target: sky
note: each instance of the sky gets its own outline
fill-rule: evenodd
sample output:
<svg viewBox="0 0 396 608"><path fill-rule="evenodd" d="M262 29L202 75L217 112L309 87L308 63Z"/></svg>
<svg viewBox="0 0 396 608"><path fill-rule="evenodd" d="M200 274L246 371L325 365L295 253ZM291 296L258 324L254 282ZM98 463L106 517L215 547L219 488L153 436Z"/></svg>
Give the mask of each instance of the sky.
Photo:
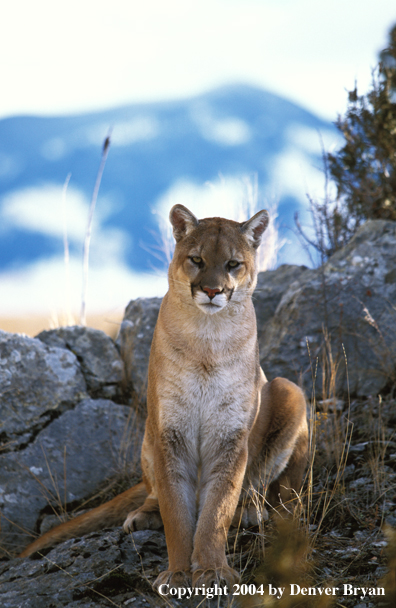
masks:
<svg viewBox="0 0 396 608"><path fill-rule="evenodd" d="M346 108L346 90L353 88L356 79L362 93L367 90L379 51L386 45L388 29L396 20L395 0L213 0L70 0L63 2L52 0L14 0L3 4L0 10L0 118L20 114L67 114L106 108L128 103L189 97L226 83L248 83L265 88L298 103L321 117L333 120Z"/></svg>

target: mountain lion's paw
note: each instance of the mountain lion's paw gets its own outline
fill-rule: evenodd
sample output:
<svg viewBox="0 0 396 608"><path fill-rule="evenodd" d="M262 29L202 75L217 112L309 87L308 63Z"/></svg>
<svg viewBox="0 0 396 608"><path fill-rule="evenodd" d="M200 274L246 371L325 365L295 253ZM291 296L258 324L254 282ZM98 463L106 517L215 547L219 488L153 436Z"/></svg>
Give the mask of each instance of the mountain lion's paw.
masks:
<svg viewBox="0 0 396 608"><path fill-rule="evenodd" d="M232 592L233 585L238 582L240 578L238 572L227 566L222 566L224 567L209 569L198 569L193 572L192 580L194 588L203 588L203 584L207 588L212 586L215 582L220 586L224 586L225 583L228 587L228 593Z"/></svg>
<svg viewBox="0 0 396 608"><path fill-rule="evenodd" d="M153 510L147 511L142 507L129 513L123 525L123 529L125 533L133 532L134 531L147 529L156 530L162 528L163 524L161 516L158 510Z"/></svg>
<svg viewBox="0 0 396 608"><path fill-rule="evenodd" d="M191 586L191 573L188 571L174 571L166 570L168 571L161 572L153 584L153 588L160 594L169 593L169 590L173 588L186 588Z"/></svg>

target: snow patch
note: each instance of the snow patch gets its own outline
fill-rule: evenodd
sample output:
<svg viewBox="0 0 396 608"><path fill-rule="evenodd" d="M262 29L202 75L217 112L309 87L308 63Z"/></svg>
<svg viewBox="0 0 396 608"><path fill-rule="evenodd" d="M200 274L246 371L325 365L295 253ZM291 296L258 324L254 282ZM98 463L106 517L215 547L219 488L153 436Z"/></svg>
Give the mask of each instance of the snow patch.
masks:
<svg viewBox="0 0 396 608"><path fill-rule="evenodd" d="M13 316L29 313L44 313L56 323L63 318L69 318L71 314L78 323L81 304L82 280L82 266L80 257L71 257L68 269L66 268L62 256L41 260L19 270L0 273L0 282L3 293L7 294L7 298L0 298L0 314ZM167 289L166 275L133 272L124 264L116 259L110 259L103 263L92 263L89 270L87 308L88 314L106 311L121 312L131 299L139 297L162 297Z"/></svg>
<svg viewBox="0 0 396 608"><path fill-rule="evenodd" d="M16 228L62 238L63 234L62 201L62 186L48 183L40 187L32 187L14 191L6 195L3 200L0 216L3 229L9 229ZM68 229L68 237L73 240L81 240L84 234L88 215L88 202L83 194L79 190L69 187L67 192L66 205L66 218Z"/></svg>
<svg viewBox="0 0 396 608"><path fill-rule="evenodd" d="M214 115L208 103L198 102L191 107L191 116L198 128L202 137L207 140L225 146L237 146L245 144L251 140L252 136L251 130L247 122L238 117L232 116L219 118Z"/></svg>

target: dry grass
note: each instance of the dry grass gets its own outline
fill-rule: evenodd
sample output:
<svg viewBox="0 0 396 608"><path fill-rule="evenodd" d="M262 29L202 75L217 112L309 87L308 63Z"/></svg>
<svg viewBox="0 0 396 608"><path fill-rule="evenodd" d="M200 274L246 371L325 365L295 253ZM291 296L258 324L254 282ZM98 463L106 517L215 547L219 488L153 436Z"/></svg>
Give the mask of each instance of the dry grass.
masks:
<svg viewBox="0 0 396 608"><path fill-rule="evenodd" d="M386 588L386 597L380 596L384 606L393 606L396 591L395 550L396 542L395 531L384 526L387 509L396 499L396 474L392 476L389 457L395 446L392 424L396 403L391 397L361 400L352 400L347 394L341 399L335 392L337 372L341 363L333 361L329 339L320 365L312 364L314 377L318 367L327 371L323 381L323 398L317 403L314 393L309 403L310 433L310 460L303 489L292 505L285 505L264 526L264 530L241 531L237 542L243 573L243 581L265 586L266 594L242 598L244 608L275 606L282 608L298 606L356 606L360 600L354 596L342 596L343 584L369 588ZM335 595L291 596L292 584L308 588L340 588ZM267 593L270 585L285 588L280 600ZM383 527L388 539L389 572L384 579L386 556ZM365 606L373 606L371 597L367 597Z"/></svg>
<svg viewBox="0 0 396 608"><path fill-rule="evenodd" d="M0 329L7 332L24 334L28 336L33 337L42 331L52 329L69 324L62 319L54 316L50 317L44 314L31 314L27 316L4 316L0 317ZM123 317L123 313L107 312L91 314L87 314L87 326L104 331L108 335L113 338L117 335ZM75 324L77 324L77 316L74 316Z"/></svg>

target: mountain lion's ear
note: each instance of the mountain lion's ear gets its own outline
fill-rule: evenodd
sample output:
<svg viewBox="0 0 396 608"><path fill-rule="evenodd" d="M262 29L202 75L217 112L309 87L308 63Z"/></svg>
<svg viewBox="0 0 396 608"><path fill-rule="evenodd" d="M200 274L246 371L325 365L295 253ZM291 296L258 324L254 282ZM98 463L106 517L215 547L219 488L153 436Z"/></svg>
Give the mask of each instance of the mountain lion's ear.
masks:
<svg viewBox="0 0 396 608"><path fill-rule="evenodd" d="M178 204L173 206L170 212L169 218L171 223L173 227L173 235L177 243L193 229L198 226L199 221L187 208L180 204Z"/></svg>
<svg viewBox="0 0 396 608"><path fill-rule="evenodd" d="M262 210L255 214L252 218L241 224L241 231L247 238L252 246L256 249L260 244L262 236L269 223L269 215L266 210Z"/></svg>

